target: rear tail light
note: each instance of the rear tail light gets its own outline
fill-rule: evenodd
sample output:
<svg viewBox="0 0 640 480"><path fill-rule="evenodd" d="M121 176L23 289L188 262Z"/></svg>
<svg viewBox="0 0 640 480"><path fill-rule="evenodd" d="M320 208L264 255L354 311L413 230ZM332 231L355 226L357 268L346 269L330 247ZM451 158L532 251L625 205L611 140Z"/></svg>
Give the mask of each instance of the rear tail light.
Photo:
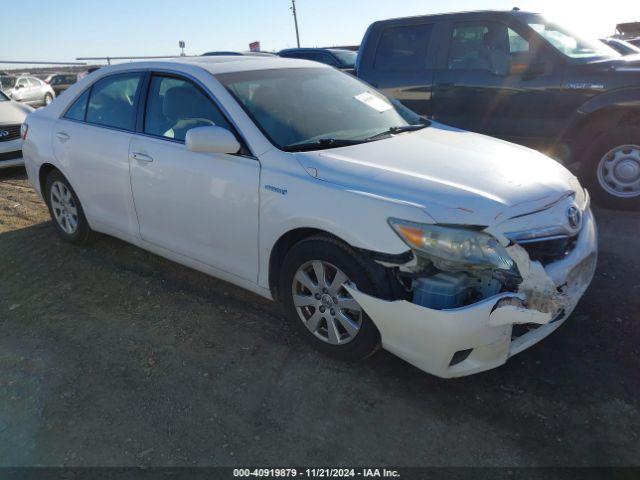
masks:
<svg viewBox="0 0 640 480"><path fill-rule="evenodd" d="M25 140L26 140L28 133L29 128L28 124L24 123L21 126L20 134L22 139Z"/></svg>

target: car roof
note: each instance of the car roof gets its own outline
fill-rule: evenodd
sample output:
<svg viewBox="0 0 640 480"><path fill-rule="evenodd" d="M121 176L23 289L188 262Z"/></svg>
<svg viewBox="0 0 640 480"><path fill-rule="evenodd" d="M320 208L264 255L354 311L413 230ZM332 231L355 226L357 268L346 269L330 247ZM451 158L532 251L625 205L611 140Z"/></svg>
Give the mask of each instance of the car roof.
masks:
<svg viewBox="0 0 640 480"><path fill-rule="evenodd" d="M212 56L182 57L173 59L148 61L142 61L120 64L101 68L100 71L106 73L110 71L157 68L175 68L181 66L192 66L199 67L215 75L220 74L247 71L289 68L333 68L326 65L311 61L299 59L282 58L277 56L235 56Z"/></svg>
<svg viewBox="0 0 640 480"><path fill-rule="evenodd" d="M400 17L382 20L374 22L374 24L384 24L410 20L432 19L437 18L443 20L447 18L454 18L458 16L494 16L498 17L513 16L513 17L522 16L538 15L538 13L520 10L521 9L513 9L511 10L477 10L429 14L405 17Z"/></svg>

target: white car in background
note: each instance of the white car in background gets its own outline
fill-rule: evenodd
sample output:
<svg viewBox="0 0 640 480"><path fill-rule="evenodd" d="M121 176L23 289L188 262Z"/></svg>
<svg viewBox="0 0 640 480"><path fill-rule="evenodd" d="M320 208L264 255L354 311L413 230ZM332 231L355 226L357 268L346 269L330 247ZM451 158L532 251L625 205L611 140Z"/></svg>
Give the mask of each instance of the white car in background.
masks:
<svg viewBox="0 0 640 480"><path fill-rule="evenodd" d="M301 334L322 352L347 360L363 359L382 346L423 370L442 377L461 376L493 368L550 334L567 319L592 280L597 258L596 228L587 193L570 172L553 160L530 149L423 120L408 110L400 109L365 83L320 63L291 59L225 56L125 64L101 69L69 88L63 99L28 116L24 151L29 180L46 201L58 233L67 241L83 244L100 231L281 302Z"/></svg>
<svg viewBox="0 0 640 480"><path fill-rule="evenodd" d="M0 169L5 168L23 165L22 152L21 126L29 113L34 109L30 107L12 100L0 90Z"/></svg>
<svg viewBox="0 0 640 480"><path fill-rule="evenodd" d="M36 77L32 76L25 76L11 77L7 76L3 78L3 88L5 93L11 98L16 101L36 107L41 106L48 106L56 96L53 87Z"/></svg>

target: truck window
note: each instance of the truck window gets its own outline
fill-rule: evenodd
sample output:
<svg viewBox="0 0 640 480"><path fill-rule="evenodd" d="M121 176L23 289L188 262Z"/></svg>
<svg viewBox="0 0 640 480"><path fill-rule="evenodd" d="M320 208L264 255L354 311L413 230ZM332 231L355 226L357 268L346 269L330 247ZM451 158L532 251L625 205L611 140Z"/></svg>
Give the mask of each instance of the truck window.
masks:
<svg viewBox="0 0 640 480"><path fill-rule="evenodd" d="M391 27L384 30L381 36L375 56L374 69L381 71L420 71L425 69L426 65L426 56L428 44L433 27L432 25L413 25L409 26Z"/></svg>
<svg viewBox="0 0 640 480"><path fill-rule="evenodd" d="M511 46L507 32L507 26L491 22L478 23L457 25L453 28L448 64L449 70L485 70L497 75L507 75L510 70L510 58ZM516 50L522 47L515 39L513 45Z"/></svg>

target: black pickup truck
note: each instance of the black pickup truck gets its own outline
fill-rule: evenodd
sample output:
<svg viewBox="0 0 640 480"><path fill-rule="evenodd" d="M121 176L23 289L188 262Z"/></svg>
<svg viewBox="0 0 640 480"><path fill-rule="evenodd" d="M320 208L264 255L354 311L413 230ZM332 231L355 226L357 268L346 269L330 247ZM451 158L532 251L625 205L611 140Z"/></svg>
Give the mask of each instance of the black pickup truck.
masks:
<svg viewBox="0 0 640 480"><path fill-rule="evenodd" d="M540 15L514 10L458 13L385 20L372 24L364 37L356 66L357 76L419 113L440 122L467 130L483 133L535 148L555 157L577 173L599 204L616 208L640 209L640 56L622 56L597 40L584 39Z"/></svg>

